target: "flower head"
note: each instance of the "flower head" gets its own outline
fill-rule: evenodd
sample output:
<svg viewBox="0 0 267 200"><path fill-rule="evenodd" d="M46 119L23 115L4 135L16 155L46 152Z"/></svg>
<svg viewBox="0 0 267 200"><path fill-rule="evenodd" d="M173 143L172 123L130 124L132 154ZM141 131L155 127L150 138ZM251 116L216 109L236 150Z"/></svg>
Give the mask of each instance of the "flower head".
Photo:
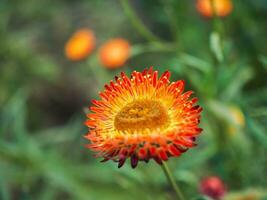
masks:
<svg viewBox="0 0 267 200"><path fill-rule="evenodd" d="M117 39L112 39L103 44L100 48L99 55L101 63L107 68L113 69L116 68L123 66L129 57L130 53L130 45L127 40L120 38L115 38Z"/></svg>
<svg viewBox="0 0 267 200"><path fill-rule="evenodd" d="M111 80L110 84L105 85L105 90L100 93L101 100L92 100L93 106L89 109L93 112L87 115L89 119L84 123L90 128L89 132L85 137L91 142L87 147L96 152L96 157L104 157L104 161L111 160L118 162L118 166L121 167L127 158L130 158L132 167L136 167L139 160L148 162L151 158L160 164L171 156L178 157L189 148L195 146L195 137L200 133L202 129L198 127L202 108L195 104L198 98L190 98L192 91L183 93L184 87L184 81L180 80L173 82L169 82L170 74L169 70L165 72L158 78L158 72L151 67L148 71L146 68L143 72L134 71L129 78L122 72L120 77L115 77L115 82Z"/></svg>
<svg viewBox="0 0 267 200"><path fill-rule="evenodd" d="M89 29L80 29L72 35L70 39L67 42L65 48L65 56L71 60L76 61L81 60L85 58L92 52L95 47L95 40L96 40L93 32Z"/></svg>
<svg viewBox="0 0 267 200"><path fill-rule="evenodd" d="M232 11L233 7L231 0L212 0L214 4L214 9L217 15L221 17L227 16L231 11ZM214 15L213 10L213 6L211 2L211 0L197 0L197 2L196 6L199 12L203 15L207 17L211 17Z"/></svg>
<svg viewBox="0 0 267 200"><path fill-rule="evenodd" d="M199 189L201 193L210 197L214 199L219 199L223 197L226 191L226 187L223 182L219 177L215 176L209 176L211 177L207 177L201 181L200 187Z"/></svg>

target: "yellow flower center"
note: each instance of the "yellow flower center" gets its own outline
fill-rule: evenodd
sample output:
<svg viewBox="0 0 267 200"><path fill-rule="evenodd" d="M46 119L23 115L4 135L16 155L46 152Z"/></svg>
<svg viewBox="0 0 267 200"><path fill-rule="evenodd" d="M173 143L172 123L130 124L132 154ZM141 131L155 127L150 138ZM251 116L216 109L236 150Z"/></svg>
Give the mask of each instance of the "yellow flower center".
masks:
<svg viewBox="0 0 267 200"><path fill-rule="evenodd" d="M169 123L169 117L167 111L161 102L153 100L143 99L145 100L136 100L128 104L120 110L120 111L115 117L114 125L117 130L122 131L130 131L161 128L167 126Z"/></svg>

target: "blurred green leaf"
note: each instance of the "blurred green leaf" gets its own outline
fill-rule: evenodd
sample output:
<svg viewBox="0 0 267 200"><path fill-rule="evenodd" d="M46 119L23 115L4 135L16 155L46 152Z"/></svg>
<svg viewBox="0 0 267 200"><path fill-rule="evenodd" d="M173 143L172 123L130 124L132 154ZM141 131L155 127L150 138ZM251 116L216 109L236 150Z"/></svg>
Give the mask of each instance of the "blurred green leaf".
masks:
<svg viewBox="0 0 267 200"><path fill-rule="evenodd" d="M206 196L201 196L193 198L193 200L210 200L212 199Z"/></svg>
<svg viewBox="0 0 267 200"><path fill-rule="evenodd" d="M2 109L0 116L1 120L0 121L0 133L3 134L3 137L7 135L8 133L13 132L17 138L18 139L22 139L24 136L26 129L26 112L25 108L27 96L27 90L23 89L19 89L10 99L7 103Z"/></svg>
<svg viewBox="0 0 267 200"><path fill-rule="evenodd" d="M251 132L257 141L262 145L263 145L264 148L267 148L267 133L264 127L254 120L252 118L248 117L247 119L247 123L249 127L251 130Z"/></svg>
<svg viewBox="0 0 267 200"><path fill-rule="evenodd" d="M210 36L210 46L211 50L216 58L219 62L222 62L224 59L222 48L222 41L220 35L216 32L212 32Z"/></svg>
<svg viewBox="0 0 267 200"><path fill-rule="evenodd" d="M262 63L266 71L267 71L267 57L263 55L261 55L260 54L259 59Z"/></svg>
<svg viewBox="0 0 267 200"><path fill-rule="evenodd" d="M189 54L187 54L183 53L179 55L179 59L183 64L188 66L205 73L209 72L209 71L211 67L211 65L207 62L201 59L196 57Z"/></svg>
<svg viewBox="0 0 267 200"><path fill-rule="evenodd" d="M241 94L242 89L247 82L252 79L253 75L253 70L249 67L243 66L239 66L236 71L232 73L231 80L230 78L223 84L225 84L223 90L224 91L220 91L220 97L225 101L233 100L235 98L239 95Z"/></svg>
<svg viewBox="0 0 267 200"><path fill-rule="evenodd" d="M0 179L0 199L3 200L9 200L11 199L10 194L8 190L8 186L6 181ZM0 169L2 170L4 169L1 169L1 166Z"/></svg>

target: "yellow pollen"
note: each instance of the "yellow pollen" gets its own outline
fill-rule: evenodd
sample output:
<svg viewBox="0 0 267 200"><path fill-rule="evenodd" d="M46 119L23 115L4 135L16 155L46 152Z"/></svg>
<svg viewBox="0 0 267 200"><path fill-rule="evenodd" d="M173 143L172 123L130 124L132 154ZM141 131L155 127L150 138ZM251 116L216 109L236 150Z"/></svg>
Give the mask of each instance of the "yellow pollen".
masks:
<svg viewBox="0 0 267 200"><path fill-rule="evenodd" d="M167 111L161 102L153 100L143 99L145 100L136 100L131 103L128 104L120 110L120 111L115 117L114 125L117 130L122 131L129 130L127 131L143 130L149 128L147 129L152 129L161 128L167 126L169 123L169 117Z"/></svg>

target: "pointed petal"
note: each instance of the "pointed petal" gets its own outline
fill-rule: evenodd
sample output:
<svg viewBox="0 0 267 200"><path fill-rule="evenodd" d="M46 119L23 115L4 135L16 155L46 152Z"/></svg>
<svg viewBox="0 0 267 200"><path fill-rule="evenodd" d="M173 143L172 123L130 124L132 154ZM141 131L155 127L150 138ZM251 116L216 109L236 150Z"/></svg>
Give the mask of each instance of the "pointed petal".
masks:
<svg viewBox="0 0 267 200"><path fill-rule="evenodd" d="M138 158L134 153L131 158L131 164L132 168L135 168L137 166L139 158L138 160Z"/></svg>

